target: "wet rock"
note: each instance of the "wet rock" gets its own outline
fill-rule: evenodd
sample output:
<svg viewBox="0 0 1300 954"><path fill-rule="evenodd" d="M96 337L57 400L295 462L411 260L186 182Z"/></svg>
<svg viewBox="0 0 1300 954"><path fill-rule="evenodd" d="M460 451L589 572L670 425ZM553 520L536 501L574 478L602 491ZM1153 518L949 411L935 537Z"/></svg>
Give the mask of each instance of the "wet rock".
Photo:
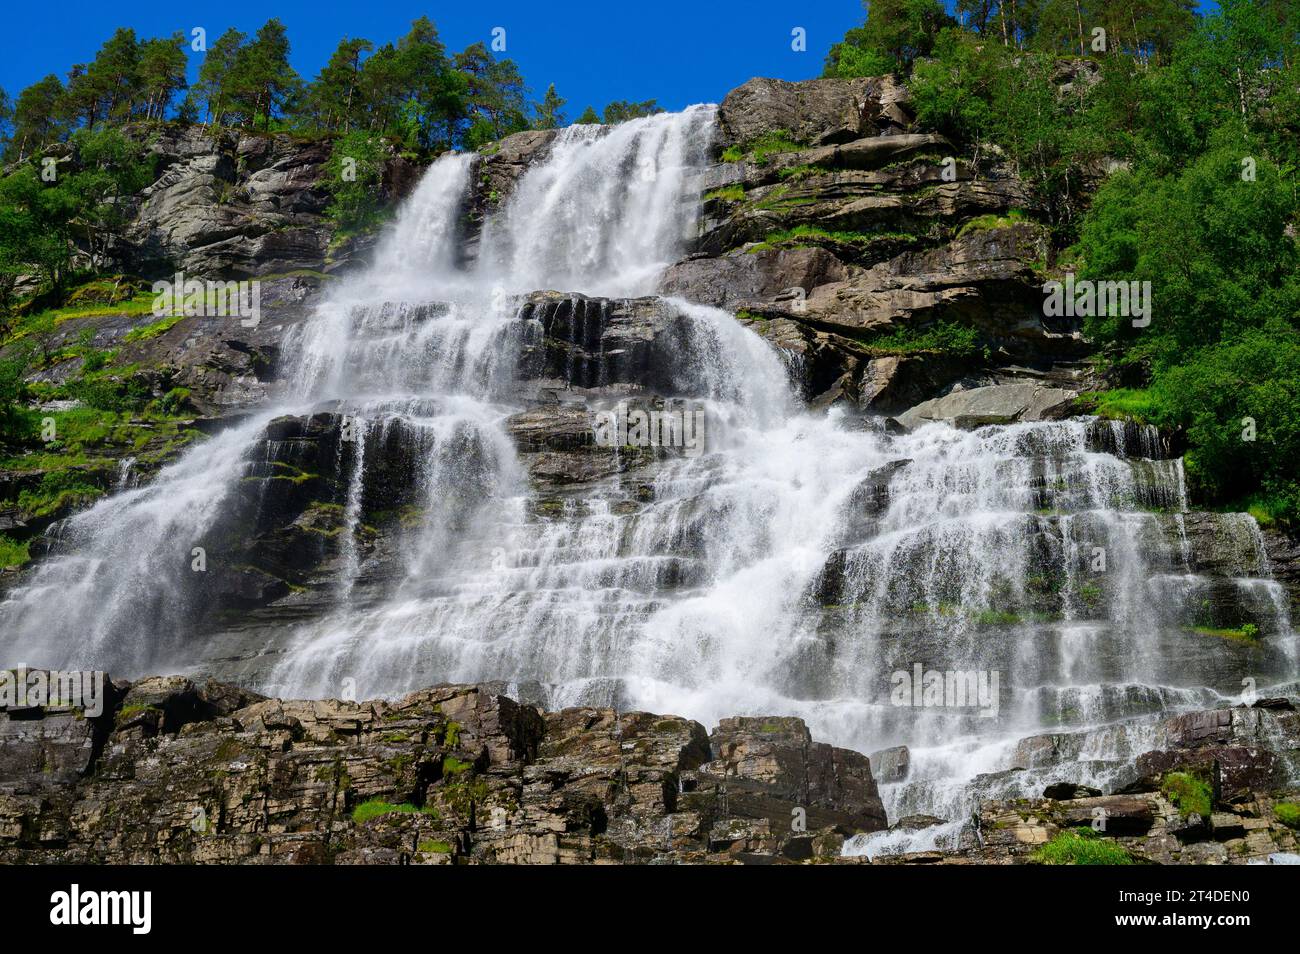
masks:
<svg viewBox="0 0 1300 954"><path fill-rule="evenodd" d="M902 425L913 429L932 421L947 421L959 427L976 427L991 424L1007 424L1022 421L1037 421L1046 419L1053 409L1070 402L1077 396L1077 392L1027 383L1021 384L997 385L953 392L943 397L924 402L908 410L897 418Z"/></svg>
<svg viewBox="0 0 1300 954"><path fill-rule="evenodd" d="M895 746L870 753L868 757L874 771L874 777L878 785L890 782L899 782L905 780L908 776L910 768L910 752L907 746Z"/></svg>
<svg viewBox="0 0 1300 954"><path fill-rule="evenodd" d="M1044 790L1042 797L1055 800L1067 800L1087 798L1102 795L1101 791L1090 787L1066 782L1050 784Z"/></svg>

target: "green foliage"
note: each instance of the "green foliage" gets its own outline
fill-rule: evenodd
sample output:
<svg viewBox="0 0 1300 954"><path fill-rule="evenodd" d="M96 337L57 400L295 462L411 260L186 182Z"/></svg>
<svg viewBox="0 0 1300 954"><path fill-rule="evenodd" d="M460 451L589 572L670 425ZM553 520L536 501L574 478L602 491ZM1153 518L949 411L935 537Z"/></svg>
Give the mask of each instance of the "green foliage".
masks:
<svg viewBox="0 0 1300 954"><path fill-rule="evenodd" d="M346 233L353 233L374 227L382 219L382 207L378 197L382 178L382 165L385 155L382 143L376 135L362 131L354 131L336 141L327 167L328 175L326 185L333 198L326 214Z"/></svg>
<svg viewBox="0 0 1300 954"><path fill-rule="evenodd" d="M1294 829L1300 829L1300 804L1292 802L1279 802L1274 805L1274 813L1277 819L1284 824Z"/></svg>
<svg viewBox="0 0 1300 954"><path fill-rule="evenodd" d="M729 147L722 152L721 159L725 162L735 162L747 159L761 165L765 163L770 156L779 154L799 151L807 147L797 142L787 130L773 130L746 143Z"/></svg>
<svg viewBox="0 0 1300 954"><path fill-rule="evenodd" d="M1128 865L1134 863L1130 853L1120 845L1105 839L1090 829L1070 829L1059 833L1035 851L1034 858L1038 863L1053 865Z"/></svg>
<svg viewBox="0 0 1300 954"><path fill-rule="evenodd" d="M1005 216L991 213L975 217L964 223L957 233L957 238L975 232L992 230L1010 227L1026 220L1023 211L1016 209L1012 209Z"/></svg>
<svg viewBox="0 0 1300 954"><path fill-rule="evenodd" d="M868 3L864 1L868 14L863 26L849 31L842 42L833 45L828 56L824 72L827 77L875 76L892 71L904 73L918 57L927 56L933 49L938 32L954 21L947 13L941 0L872 0Z"/></svg>
<svg viewBox="0 0 1300 954"><path fill-rule="evenodd" d="M562 110L566 102L557 92L553 82L548 87L541 101L535 104L535 116L532 127L539 129L550 129L562 127L566 124Z"/></svg>
<svg viewBox="0 0 1300 954"><path fill-rule="evenodd" d="M720 188L712 191L704 195L704 200L719 200L731 202L738 202L743 200L745 195L743 187L739 185L733 185Z"/></svg>
<svg viewBox="0 0 1300 954"><path fill-rule="evenodd" d="M1172 772L1165 775L1161 785L1161 791L1179 810L1183 816L1194 814L1208 819L1212 809L1212 795L1210 787L1206 782L1188 773Z"/></svg>
<svg viewBox="0 0 1300 954"><path fill-rule="evenodd" d="M1149 423L1155 414L1154 400L1150 391L1145 389L1117 388L1102 392L1094 392L1080 395L1076 403L1082 408L1104 419L1113 420L1131 420L1141 423Z"/></svg>
<svg viewBox="0 0 1300 954"><path fill-rule="evenodd" d="M603 115L603 124L614 124L663 112L654 99L650 99L642 102L612 101L605 108Z"/></svg>
<svg viewBox="0 0 1300 954"><path fill-rule="evenodd" d="M375 818L394 813L410 814L419 813L417 807L409 803L394 804L381 799L370 799L355 806L352 815L352 820L358 824L362 824Z"/></svg>
<svg viewBox="0 0 1300 954"><path fill-rule="evenodd" d="M30 559L28 551L29 541L18 542L4 535L0 535L0 568L19 566L25 563Z"/></svg>
<svg viewBox="0 0 1300 954"><path fill-rule="evenodd" d="M865 336L860 340L875 354L902 354L926 351L938 351L965 357L974 357L982 354L984 347L980 332L974 327L953 322L941 322L923 330L900 328L890 333Z"/></svg>

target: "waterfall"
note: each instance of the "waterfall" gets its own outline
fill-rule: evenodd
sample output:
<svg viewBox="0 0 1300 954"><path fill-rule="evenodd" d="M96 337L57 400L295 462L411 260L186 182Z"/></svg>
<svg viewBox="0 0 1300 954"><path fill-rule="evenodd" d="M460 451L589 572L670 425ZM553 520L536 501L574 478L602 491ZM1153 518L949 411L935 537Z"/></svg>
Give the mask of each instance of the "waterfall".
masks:
<svg viewBox="0 0 1300 954"><path fill-rule="evenodd" d="M431 167L379 246L374 267L343 282L284 343L291 362L283 394L269 407L195 447L146 485L127 488L64 523L58 551L0 606L0 646L13 663L104 667L122 675L205 667L210 653L193 622L205 599L194 565L235 507L266 507L243 490L283 452L267 428L279 416L338 414L356 431L334 449L347 482L337 574L326 605L265 624L242 622L266 650L248 661L247 681L280 696L393 696L431 683L500 680L528 689L547 705L607 704L689 716L708 725L733 714L801 715L818 738L867 752L905 744L912 751L909 777L881 785L890 819L921 812L949 820L920 834L879 833L849 846L869 854L953 838L979 796L1036 794L1059 779L1110 788L1123 782L1127 760L1152 747L1159 716L1236 699L1247 676L1263 685L1295 678L1296 638L1251 518L1208 514L1233 569L1218 577L1194 565L1181 460L1168 460L1155 431L1078 419L959 430L940 422L895 435L841 413L802 409L786 365L774 349L723 310L667 299L683 330L681 350L663 370L664 396L692 401L704 416L706 441L699 456L667 456L636 477L614 476L559 495L542 512L506 422L532 405L518 371L543 331L520 297L536 290L619 298L648 295L663 267L680 257L697 210L685 183L705 163L713 110L699 107L604 128L566 128L483 224L476 258L465 260L461 230L476 160L448 154ZM414 467L402 534L381 552L369 554L364 479L381 451L402 443ZM992 690L959 706L928 706L919 686L898 697L919 666ZM1212 635L1225 601L1248 608L1264 637L1254 646Z"/></svg>

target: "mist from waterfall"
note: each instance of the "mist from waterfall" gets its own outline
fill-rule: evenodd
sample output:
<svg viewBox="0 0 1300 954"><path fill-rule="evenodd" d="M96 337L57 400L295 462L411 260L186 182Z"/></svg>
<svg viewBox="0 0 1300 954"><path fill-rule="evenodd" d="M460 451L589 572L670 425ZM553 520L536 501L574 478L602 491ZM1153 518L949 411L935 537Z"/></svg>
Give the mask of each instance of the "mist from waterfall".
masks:
<svg viewBox="0 0 1300 954"><path fill-rule="evenodd" d="M817 415L801 408L779 352L722 310L669 299L686 328L681 394L705 412L706 453L660 460L644 475L603 481L565 496L558 512L541 515L506 422L525 407L517 365L541 334L537 321L520 319L520 296L542 289L618 298L650 294L663 267L680 257L697 209L686 182L707 160L711 107L602 127L568 127L483 224L476 258L466 261L459 240L475 159L453 153L434 162L378 247L373 267L344 281L283 344L290 361L284 393L270 406L189 451L150 483L119 492L62 524L68 554L45 561L0 607L6 658L35 665L106 668L119 675L205 666L204 646L190 635L192 556L248 473L251 451L272 419L327 407L346 415L358 429L343 517L344 550L328 611L267 634L267 666L249 674L257 689L286 697L393 696L431 683L500 680L534 689L548 706L598 704L685 715L709 725L730 714L801 715L818 738L866 752L903 744L912 750L909 781L881 786L890 819L921 812L952 820L923 838L951 837L979 794L1036 794L1052 779L1111 786L1122 760L1152 747L1158 715L1235 700L1245 676L1266 684L1295 678L1295 634L1250 517L1222 515L1224 543L1237 563L1230 582L1262 625L1264 649L1195 644L1186 631L1211 582L1190 561L1182 518L1187 496L1180 461L1157 460L1149 443L1126 447L1122 430L1101 450L1097 422L1081 419L960 431L943 423L891 435L839 411ZM397 429L420 448L419 516L401 537L380 581L371 580L360 540L364 448L383 445ZM997 712L896 704L897 675L915 667L1000 675ZM1067 763L996 775L1028 761L1021 740L1052 733L1071 740ZM851 850L884 851L918 839L883 833L855 843Z"/></svg>

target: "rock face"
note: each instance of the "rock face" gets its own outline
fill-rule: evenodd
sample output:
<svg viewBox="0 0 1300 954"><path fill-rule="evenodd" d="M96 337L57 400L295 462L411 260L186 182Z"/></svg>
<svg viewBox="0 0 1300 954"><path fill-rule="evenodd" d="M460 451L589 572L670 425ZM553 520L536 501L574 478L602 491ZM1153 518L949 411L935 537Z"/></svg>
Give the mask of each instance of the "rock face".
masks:
<svg viewBox="0 0 1300 954"><path fill-rule="evenodd" d="M699 176L705 206L693 255L664 272L661 291L732 310L779 347L801 356L805 395L821 406L845 402L868 414L893 414L942 395L974 368L1020 363L1043 367L1076 359L1087 350L1075 324L1043 316L1042 270L1049 244L1043 228L1032 221L1036 203L1023 182L1004 163L965 156L943 136L915 129L904 89L885 78L794 83L756 78L728 95L717 113L722 161ZM909 347L908 342L941 327L968 329L972 343L964 349ZM1036 419L1021 409L1015 419Z"/></svg>
<svg viewBox="0 0 1300 954"><path fill-rule="evenodd" d="M530 863L763 863L833 859L845 836L884 828L884 814L866 756L812 741L802 720L780 717L725 719L711 737L699 723L672 716L584 707L545 714L483 686L443 686L417 691L396 702L280 701L214 682L198 684L184 677L153 677L109 686L109 705L94 719L69 706L0 710L0 863Z"/></svg>
<svg viewBox="0 0 1300 954"><path fill-rule="evenodd" d="M334 227L323 217L330 197L324 186L325 166L331 151L329 142L305 143L285 134L266 136L190 127L167 127L147 146L162 168L158 179L136 196L134 217L122 245L113 251L127 268L143 274L165 274L168 268L201 277L241 277L281 273L297 269L321 270L339 265L348 255L331 256L329 247ZM387 199L403 194L413 180L408 162L394 158L385 168L384 187Z"/></svg>
<svg viewBox="0 0 1300 954"><path fill-rule="evenodd" d="M755 78L730 92L720 107L718 119L723 146L748 142L776 130L786 131L798 141L819 145L848 142L876 132L900 128L908 123L906 91L889 77L845 80L825 79L796 83L766 78Z"/></svg>

